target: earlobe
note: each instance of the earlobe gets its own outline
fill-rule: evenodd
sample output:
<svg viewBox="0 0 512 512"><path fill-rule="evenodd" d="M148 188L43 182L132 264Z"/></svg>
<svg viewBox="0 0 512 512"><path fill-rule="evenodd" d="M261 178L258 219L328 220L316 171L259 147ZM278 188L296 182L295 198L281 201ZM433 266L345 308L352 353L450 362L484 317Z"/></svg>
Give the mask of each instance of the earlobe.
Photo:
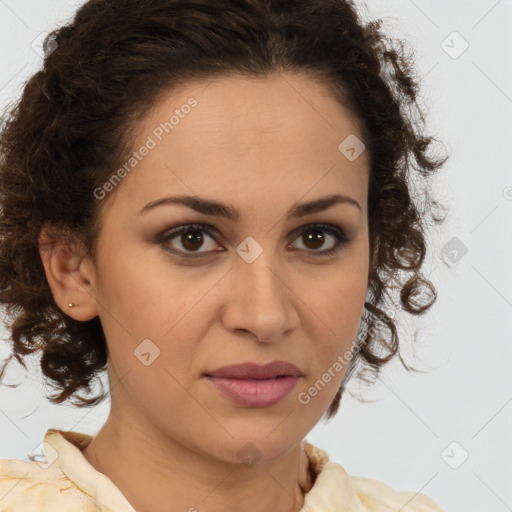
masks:
<svg viewBox="0 0 512 512"><path fill-rule="evenodd" d="M72 243L67 240L57 238L44 228L39 237L39 251L48 283L56 303L66 314L79 321L87 321L99 315L95 297L96 293L94 285L93 275L83 247L80 243Z"/></svg>

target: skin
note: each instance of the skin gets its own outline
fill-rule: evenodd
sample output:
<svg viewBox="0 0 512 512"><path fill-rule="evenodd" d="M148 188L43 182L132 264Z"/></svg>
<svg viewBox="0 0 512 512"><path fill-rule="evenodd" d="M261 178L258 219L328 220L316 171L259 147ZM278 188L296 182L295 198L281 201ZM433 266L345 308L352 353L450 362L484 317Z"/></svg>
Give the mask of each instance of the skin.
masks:
<svg viewBox="0 0 512 512"><path fill-rule="evenodd" d="M108 420L83 453L87 460L115 483L137 511L196 510L300 511L312 483L301 441L322 417L340 386L347 363L306 406L298 400L344 352L353 348L364 306L368 282L369 256L367 205L369 162L367 152L350 162L337 147L351 133L362 139L359 120L336 100L328 87L308 76L283 73L256 79L234 76L192 82L166 93L137 129L138 149L155 128L193 95L199 104L140 162L104 200L96 265L79 245L50 244L45 229L41 234L41 257L57 305L80 322L99 315L109 347L108 371L111 389L111 412ZM264 364L274 360L286 360L298 366L303 375L292 393L276 405L259 408L245 407L227 399L202 374L224 365L248 362ZM179 205L159 206L140 216L139 211L148 203L164 196L195 195L228 203L241 210L237 222L205 215ZM187 251L204 254L198 259L170 253L165 247L187 254L180 235L159 244L156 239L162 232L192 223L208 224L217 231L214 238L203 232L204 240ZM338 193L352 197L361 207L340 203L324 211L288 221L284 216L293 205ZM337 238L322 229L326 241L314 244L300 233L314 222L340 227L350 241L331 256L314 256L337 245ZM250 235L264 250L256 260L248 264L235 250ZM147 367L133 352L147 338L161 351ZM250 441L261 455L257 463L244 466L236 453Z"/></svg>

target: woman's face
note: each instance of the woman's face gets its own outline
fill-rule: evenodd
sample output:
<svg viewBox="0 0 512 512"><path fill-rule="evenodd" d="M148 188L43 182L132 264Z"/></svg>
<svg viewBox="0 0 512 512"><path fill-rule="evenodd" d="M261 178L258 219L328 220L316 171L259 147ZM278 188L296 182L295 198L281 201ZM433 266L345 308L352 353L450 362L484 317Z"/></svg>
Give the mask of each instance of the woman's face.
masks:
<svg viewBox="0 0 512 512"><path fill-rule="evenodd" d="M263 461L277 459L302 440L326 411L341 383L358 329L367 291L369 256L367 205L369 162L357 141L363 139L357 119L334 99L327 87L302 76L287 74L258 79L227 77L195 82L171 91L143 120L133 158L120 173L96 195L104 205L92 291L108 344L113 416L128 425L163 435L185 447L234 463L247 451L254 450ZM223 392L214 382L234 388L234 382L206 377L220 367L250 362L262 365L278 360L294 364L301 376L282 380L290 384L247 381L238 387L239 399ZM336 195L349 198L320 208L300 206ZM202 205L201 211L166 199L178 196L190 196L189 205ZM225 205L204 207L205 200ZM102 190L113 190L102 200Z"/></svg>

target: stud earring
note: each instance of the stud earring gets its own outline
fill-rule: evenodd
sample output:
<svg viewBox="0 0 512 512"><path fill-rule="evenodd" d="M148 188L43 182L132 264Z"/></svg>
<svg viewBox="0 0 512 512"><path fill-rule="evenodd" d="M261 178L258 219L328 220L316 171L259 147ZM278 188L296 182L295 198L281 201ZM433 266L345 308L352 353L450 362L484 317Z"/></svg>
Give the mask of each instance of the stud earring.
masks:
<svg viewBox="0 0 512 512"><path fill-rule="evenodd" d="M70 302L69 304L68 302L68 306L69 308L73 308L74 307L74 303Z"/></svg>

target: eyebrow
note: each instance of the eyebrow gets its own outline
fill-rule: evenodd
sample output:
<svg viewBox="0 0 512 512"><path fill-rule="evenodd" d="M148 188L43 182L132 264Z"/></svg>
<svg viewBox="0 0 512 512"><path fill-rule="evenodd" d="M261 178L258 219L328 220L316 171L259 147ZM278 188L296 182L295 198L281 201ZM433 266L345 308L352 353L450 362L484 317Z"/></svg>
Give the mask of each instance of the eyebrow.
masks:
<svg viewBox="0 0 512 512"><path fill-rule="evenodd" d="M181 195L182 196L166 197L152 201L144 206L138 214L145 214L149 211L159 206L166 205L182 205L205 215L227 218L235 223L239 217L239 210L232 206L217 201L195 196ZM307 202L295 205L287 212L286 219L297 218L323 211L337 204L345 204L354 206L361 211L361 207L357 201L351 197L339 194L335 194Z"/></svg>

